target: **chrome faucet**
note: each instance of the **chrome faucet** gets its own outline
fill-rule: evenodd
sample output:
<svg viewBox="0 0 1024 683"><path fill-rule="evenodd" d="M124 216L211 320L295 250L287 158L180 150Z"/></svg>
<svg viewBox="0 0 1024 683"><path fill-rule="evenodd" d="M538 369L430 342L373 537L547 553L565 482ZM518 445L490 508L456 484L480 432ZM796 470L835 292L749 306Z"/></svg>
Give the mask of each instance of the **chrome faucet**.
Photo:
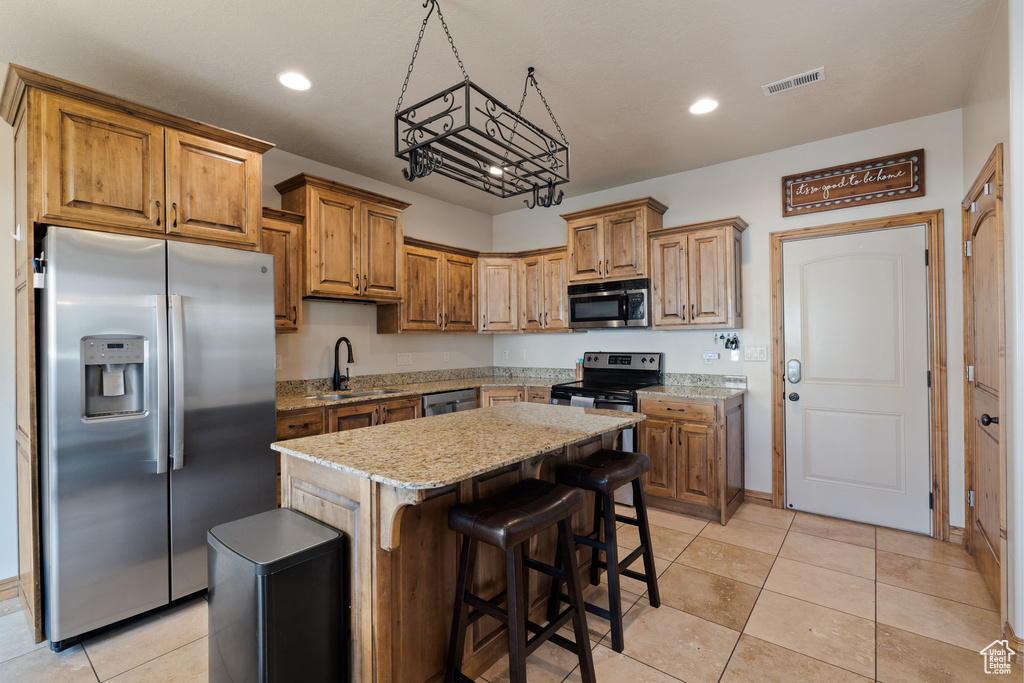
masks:
<svg viewBox="0 0 1024 683"><path fill-rule="evenodd" d="M335 361L332 384L333 390L337 391L341 389L342 381L339 364L339 351L341 343L345 342L348 348L347 364L354 363L352 347L351 341L346 337L342 336L337 340L334 351L334 357ZM346 365L345 371L344 383L347 389L349 378L349 367Z"/></svg>

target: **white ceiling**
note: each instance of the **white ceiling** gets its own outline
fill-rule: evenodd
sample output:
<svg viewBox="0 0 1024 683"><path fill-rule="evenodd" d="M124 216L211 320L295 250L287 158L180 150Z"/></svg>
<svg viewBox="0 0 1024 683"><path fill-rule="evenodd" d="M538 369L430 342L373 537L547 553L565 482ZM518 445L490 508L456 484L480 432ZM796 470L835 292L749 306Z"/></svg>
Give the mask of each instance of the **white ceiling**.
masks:
<svg viewBox="0 0 1024 683"><path fill-rule="evenodd" d="M531 65L572 147L572 179L565 194L577 195L961 107L999 0L504 0L441 0L441 7L472 80L509 106L519 105L526 68ZM420 0L292 0L288 3L259 0L166 1L98 0L5 0L0 3L0 62L13 62L109 92L129 100L268 140L285 150L399 186L403 161L393 157L393 113L424 10ZM410 104L462 79L436 16L431 18L406 100ZM501 200L444 178L430 177L412 183L419 192L492 214L523 208L520 198ZM765 99L760 85L823 65L828 73L825 82ZM310 77L314 88L303 93L286 90L275 81L279 72L295 69ZM546 128L552 128L535 93L528 97L525 116ZM721 102L717 111L699 118L687 112L690 103L709 96ZM807 169L779 169L780 175Z"/></svg>

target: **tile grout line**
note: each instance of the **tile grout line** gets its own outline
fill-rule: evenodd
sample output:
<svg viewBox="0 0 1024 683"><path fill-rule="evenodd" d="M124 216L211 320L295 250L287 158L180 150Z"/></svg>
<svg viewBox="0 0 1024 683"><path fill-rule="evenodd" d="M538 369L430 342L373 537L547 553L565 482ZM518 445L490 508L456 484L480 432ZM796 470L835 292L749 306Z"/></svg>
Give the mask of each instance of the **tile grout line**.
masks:
<svg viewBox="0 0 1024 683"><path fill-rule="evenodd" d="M100 683L105 683L141 667L151 663L165 656L197 642L208 638L208 634L181 645L144 662L138 664L107 679L100 679L97 672L97 678ZM92 664L91 659L90 660L90 664Z"/></svg>
<svg viewBox="0 0 1024 683"><path fill-rule="evenodd" d="M101 683L99 675L96 669L94 664L91 659L91 657L85 647L84 642L80 645L82 646L82 650L86 657L92 671L97 682L97 683Z"/></svg>

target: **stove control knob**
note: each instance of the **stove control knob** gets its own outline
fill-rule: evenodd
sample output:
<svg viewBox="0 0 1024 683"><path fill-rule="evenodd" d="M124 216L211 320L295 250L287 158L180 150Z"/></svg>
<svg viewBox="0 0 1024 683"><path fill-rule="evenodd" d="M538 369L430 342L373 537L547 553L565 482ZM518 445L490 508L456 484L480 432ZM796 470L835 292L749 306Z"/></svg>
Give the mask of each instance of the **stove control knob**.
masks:
<svg viewBox="0 0 1024 683"><path fill-rule="evenodd" d="M588 356L584 359L588 362L592 361L592 357Z"/></svg>
<svg viewBox="0 0 1024 683"><path fill-rule="evenodd" d="M649 362L654 363L656 359L653 357L652 356L649 360Z"/></svg>
<svg viewBox="0 0 1024 683"><path fill-rule="evenodd" d="M641 362L643 363L645 363L647 362L647 358L641 358Z"/></svg>

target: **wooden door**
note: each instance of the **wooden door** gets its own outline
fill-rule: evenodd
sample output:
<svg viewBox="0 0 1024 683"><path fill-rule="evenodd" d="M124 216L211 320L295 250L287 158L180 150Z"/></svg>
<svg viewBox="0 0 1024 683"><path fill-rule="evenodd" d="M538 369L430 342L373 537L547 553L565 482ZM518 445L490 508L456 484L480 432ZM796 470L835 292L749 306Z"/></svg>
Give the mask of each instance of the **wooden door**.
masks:
<svg viewBox="0 0 1024 683"><path fill-rule="evenodd" d="M381 424L386 424L419 418L422 416L422 397L418 396L406 397L389 401L381 402L379 406Z"/></svg>
<svg viewBox="0 0 1024 683"><path fill-rule="evenodd" d="M361 206L361 259L362 295L370 299L381 301L397 301L402 299L400 252L403 241L403 215L401 211L379 205L364 202Z"/></svg>
<svg viewBox="0 0 1024 683"><path fill-rule="evenodd" d="M640 451L650 457L651 469L643 475L644 490L651 495L670 498L675 498L676 494L677 463L675 443L675 421L649 418L640 426Z"/></svg>
<svg viewBox="0 0 1024 683"><path fill-rule="evenodd" d="M56 222L68 219L84 223L164 234L164 127L125 114L43 92L42 97L42 150L44 186L43 207L44 218Z"/></svg>
<svg viewBox="0 0 1024 683"><path fill-rule="evenodd" d="M526 331L541 331L544 327L545 295L543 260L543 256L529 256L521 259L520 279L519 290L520 324L519 329Z"/></svg>
<svg viewBox="0 0 1024 683"><path fill-rule="evenodd" d="M480 392L481 402L480 400L481 407L489 407L506 403L523 402L524 398L524 392L523 387L493 387L489 388L481 388Z"/></svg>
<svg viewBox="0 0 1024 683"><path fill-rule="evenodd" d="M716 451L715 427L713 425L679 422L676 426L675 438L677 461L677 469L676 498L682 501L713 507L716 502L716 488L714 474Z"/></svg>
<svg viewBox="0 0 1024 683"><path fill-rule="evenodd" d="M688 308L689 286L687 275L687 234L670 235L651 239L651 265L652 299L650 306L653 329L672 329L685 327L688 322Z"/></svg>
<svg viewBox="0 0 1024 683"><path fill-rule="evenodd" d="M306 207L307 275L305 295L336 297L356 297L361 293L362 281L359 269L360 258L359 201L344 196L322 191L317 188L307 188L311 198Z"/></svg>
<svg viewBox="0 0 1024 683"><path fill-rule="evenodd" d="M543 265L544 273L543 277L544 295L544 328L548 330L566 329L568 325L568 304L567 293L568 279L567 256L565 252L545 255Z"/></svg>
<svg viewBox="0 0 1024 683"><path fill-rule="evenodd" d="M402 306L404 319L402 325L402 330L419 331L441 331L443 327L442 311L444 254L438 251L412 246L405 246L406 296Z"/></svg>
<svg viewBox="0 0 1024 683"><path fill-rule="evenodd" d="M262 158L260 154L168 128L165 134L166 178L166 203L165 211L167 233L238 246L258 246L261 211L261 170Z"/></svg>
<svg viewBox="0 0 1024 683"><path fill-rule="evenodd" d="M518 305L518 259L479 259L479 293L481 324L480 331L487 332L514 332L519 330Z"/></svg>
<svg viewBox="0 0 1024 683"><path fill-rule="evenodd" d="M568 221L568 242L567 251L569 262L569 281L574 283L599 280L604 277L603 263L604 257L603 246L603 223L601 217Z"/></svg>
<svg viewBox="0 0 1024 683"><path fill-rule="evenodd" d="M965 439L967 488L973 495L973 507L968 493L966 542L968 549L973 554L997 605L1002 605L1002 559L1005 555L1007 526L1004 487L1006 480L1005 444L1005 421L1002 403L1005 372L1005 342L1002 175L1002 145L995 150L963 202L963 238L969 246L969 255L964 257L964 302L965 362L969 370L965 390Z"/></svg>
<svg viewBox="0 0 1024 683"><path fill-rule="evenodd" d="M475 332L477 316L477 259L472 257L452 254L444 254L444 275L445 279L444 296L444 330L454 332Z"/></svg>
<svg viewBox="0 0 1024 683"><path fill-rule="evenodd" d="M278 333L298 332L301 328L301 287L300 256L302 245L302 216L295 214L293 219L287 220L280 217L283 213L265 209L261 229L261 252L274 256L275 315L275 326Z"/></svg>
<svg viewBox="0 0 1024 683"><path fill-rule="evenodd" d="M783 357L776 362L791 370L785 380L785 491L788 508L926 534L931 532L932 515L929 502L932 492L928 372L929 368L927 230L923 224L785 242L782 251L784 330Z"/></svg>
<svg viewBox="0 0 1024 683"><path fill-rule="evenodd" d="M723 324L729 321L728 280L729 269L727 262L734 248L727 233L720 229L691 232L687 238L690 317L690 324Z"/></svg>
<svg viewBox="0 0 1024 683"><path fill-rule="evenodd" d="M605 217L604 224L603 250L604 254L604 277L616 279L642 277L646 271L646 233L643 226L643 210L635 210Z"/></svg>
<svg viewBox="0 0 1024 683"><path fill-rule="evenodd" d="M378 407L377 402L354 405L341 405L326 409L327 421L325 433L343 431L373 426L380 423Z"/></svg>

